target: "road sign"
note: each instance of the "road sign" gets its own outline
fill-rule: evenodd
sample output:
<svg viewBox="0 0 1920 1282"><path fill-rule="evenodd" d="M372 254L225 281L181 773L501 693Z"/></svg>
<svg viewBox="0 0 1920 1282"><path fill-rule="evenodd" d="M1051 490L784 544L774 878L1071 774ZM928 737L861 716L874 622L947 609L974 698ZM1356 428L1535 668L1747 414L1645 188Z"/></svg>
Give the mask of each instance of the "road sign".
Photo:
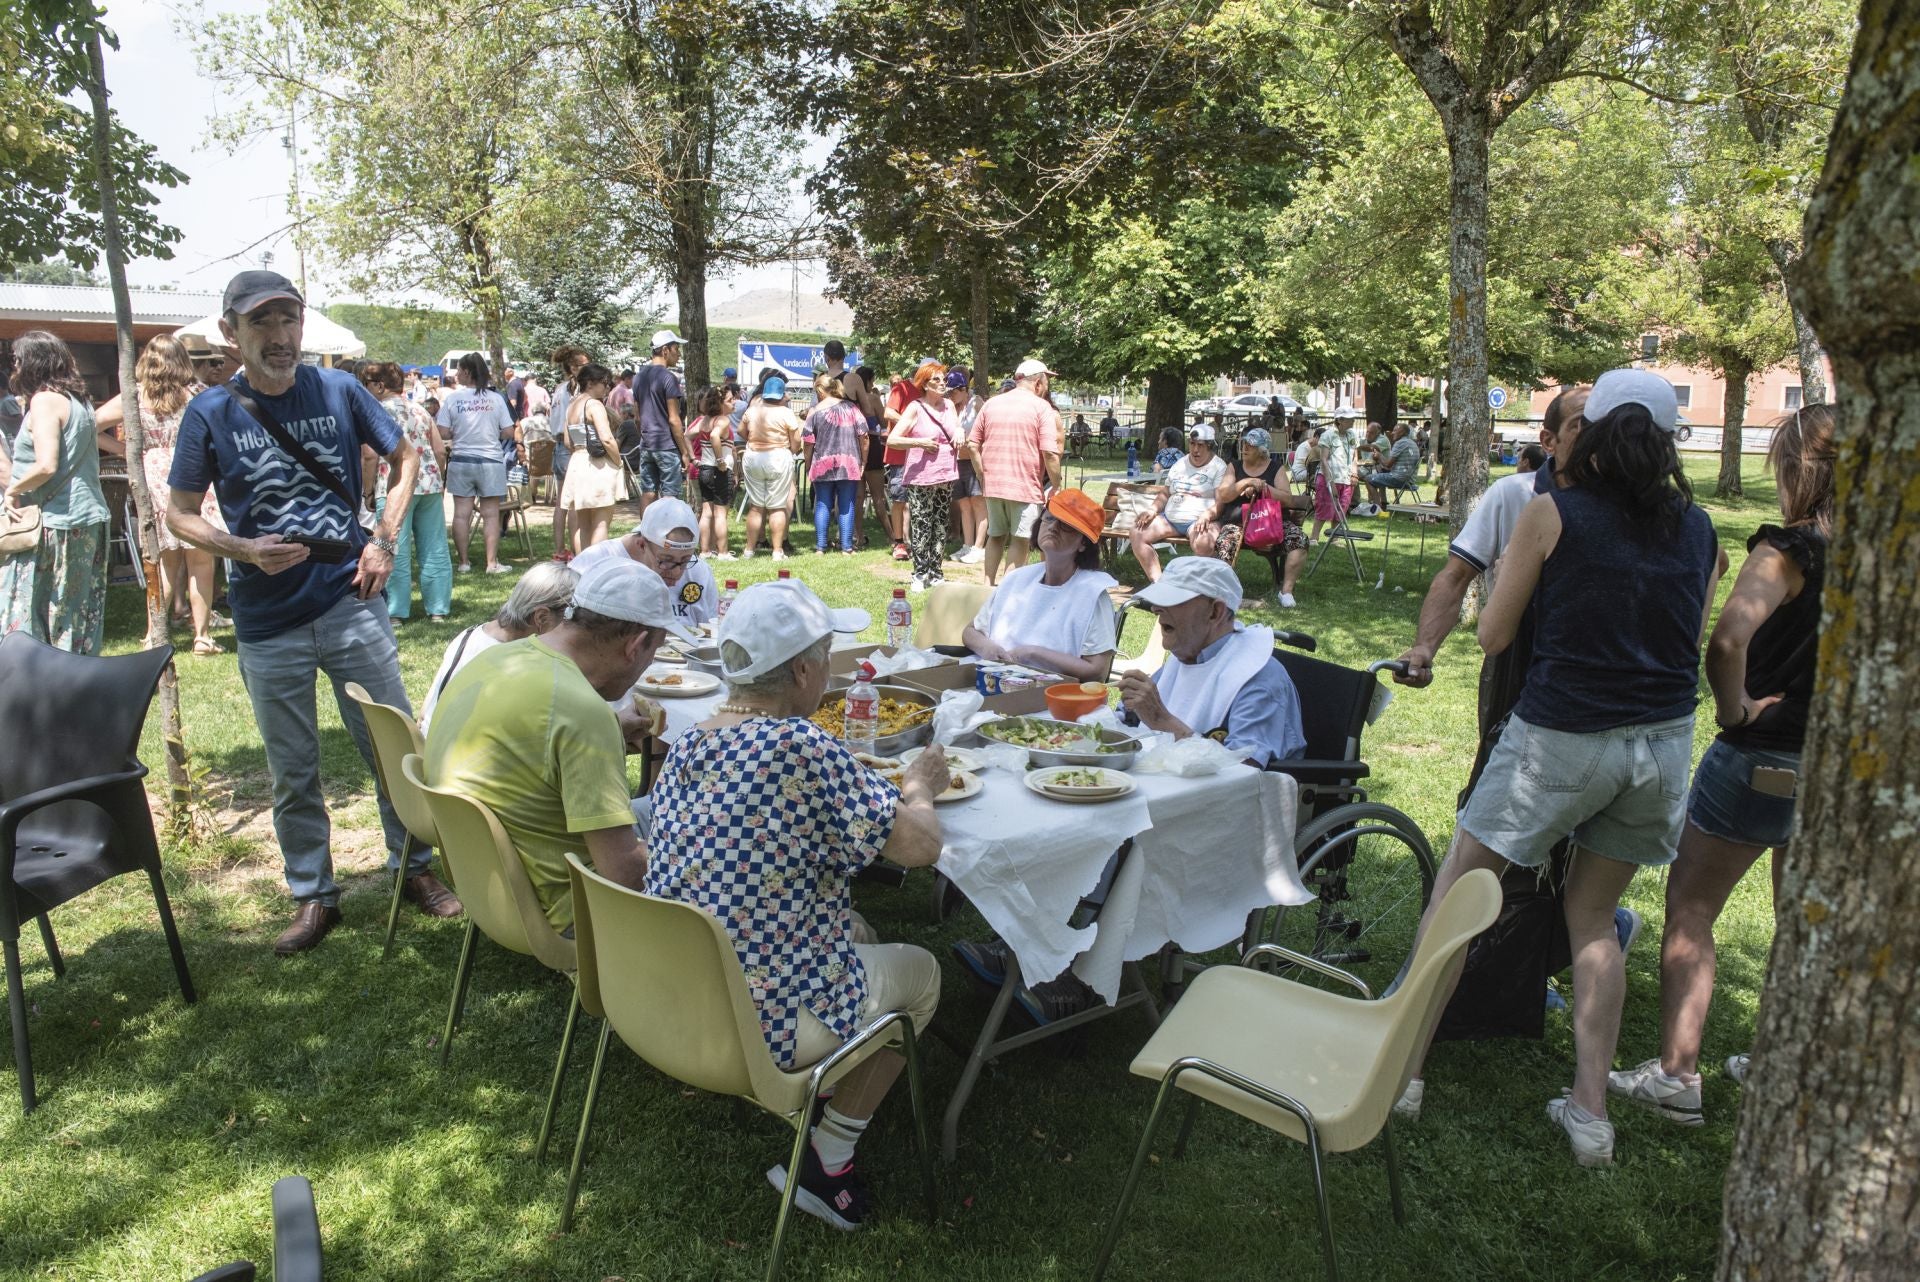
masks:
<svg viewBox="0 0 1920 1282"><path fill-rule="evenodd" d="M1491 409L1498 410L1505 407L1508 397L1504 388L1496 386L1489 389L1488 396L1488 402Z"/></svg>

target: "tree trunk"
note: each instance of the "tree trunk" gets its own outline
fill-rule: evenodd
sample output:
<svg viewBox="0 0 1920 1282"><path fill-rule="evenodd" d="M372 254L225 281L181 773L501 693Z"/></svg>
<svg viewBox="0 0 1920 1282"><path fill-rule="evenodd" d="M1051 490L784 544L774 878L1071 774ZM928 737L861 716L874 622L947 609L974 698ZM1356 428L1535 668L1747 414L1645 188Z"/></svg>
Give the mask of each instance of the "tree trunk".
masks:
<svg viewBox="0 0 1920 1282"><path fill-rule="evenodd" d="M1838 511L1825 584L1820 660L1801 778L1799 830L1782 873L1776 935L1727 1182L1719 1277L1723 1282L1848 1282L1913 1278L1920 1223L1920 914L1920 660L1912 641L1920 632L1920 352L1911 339L1920 293L1911 255L1920 203L1911 161L1920 149L1920 12L1907 0L1867 0L1862 6L1847 89L1807 216L1806 251L1795 273L1811 320L1834 363L1841 412L1835 442Z"/></svg>
<svg viewBox="0 0 1920 1282"><path fill-rule="evenodd" d="M135 503L139 554L145 564L147 625L146 644L149 648L169 645L169 604L162 591L155 507L144 470L145 437L136 378L132 317L111 155L111 130L101 37L97 29L91 35L87 50L89 71L87 88L92 110L92 138L104 253L114 305L119 382L124 413L129 487ZM190 821L193 797L192 782L187 763L176 669L170 660L161 673L158 690L169 791L168 826L172 830Z"/></svg>
<svg viewBox="0 0 1920 1282"><path fill-rule="evenodd" d="M1822 365L1823 352L1794 281L1794 269L1799 255L1795 246L1784 240L1776 238L1767 242L1768 250L1782 277L1796 338L1796 353L1802 384L1802 404L1808 405L1829 403L1829 394Z"/></svg>
<svg viewBox="0 0 1920 1282"><path fill-rule="evenodd" d="M1741 497L1743 493L1741 470L1742 460L1743 429L1748 399L1748 384L1753 372L1750 362L1731 358L1723 363L1725 385L1722 438L1719 471L1715 495L1720 498Z"/></svg>
<svg viewBox="0 0 1920 1282"><path fill-rule="evenodd" d="M711 384L706 292L705 260L685 251L676 255L673 265L673 277L679 313L677 333L685 340L682 355L682 364L685 386L690 393Z"/></svg>
<svg viewBox="0 0 1920 1282"><path fill-rule="evenodd" d="M1157 449L1160 431L1170 427L1178 429L1183 426L1188 383L1185 374L1162 370L1149 372L1147 383L1147 394L1143 430L1142 451L1150 456Z"/></svg>
<svg viewBox="0 0 1920 1282"><path fill-rule="evenodd" d="M992 392L989 383L991 304L989 277L983 249L975 245L970 266L969 301L969 325L973 365L973 385L976 392L984 397Z"/></svg>
<svg viewBox="0 0 1920 1282"><path fill-rule="evenodd" d="M1492 124L1482 110L1462 106L1446 124L1450 159L1450 292L1448 437L1445 456L1451 529L1458 534L1487 483L1489 430L1486 276L1489 188L1488 163Z"/></svg>
<svg viewBox="0 0 1920 1282"><path fill-rule="evenodd" d="M1378 423L1383 430L1391 430L1398 419L1398 374L1393 371L1379 371L1365 374L1365 416L1369 422Z"/></svg>

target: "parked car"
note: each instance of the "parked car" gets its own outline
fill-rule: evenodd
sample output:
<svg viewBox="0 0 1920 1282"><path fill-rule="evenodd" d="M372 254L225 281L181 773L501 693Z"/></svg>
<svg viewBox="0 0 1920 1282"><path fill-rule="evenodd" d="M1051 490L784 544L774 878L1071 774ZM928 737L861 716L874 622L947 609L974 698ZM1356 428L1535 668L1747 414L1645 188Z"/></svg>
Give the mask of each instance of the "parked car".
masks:
<svg viewBox="0 0 1920 1282"><path fill-rule="evenodd" d="M1197 415L1209 416L1220 411L1222 403L1221 398L1200 398L1190 402L1187 407L1186 412L1188 416Z"/></svg>
<svg viewBox="0 0 1920 1282"><path fill-rule="evenodd" d="M1221 402L1217 411L1229 418L1250 418L1264 415L1273 401L1278 400L1283 414L1291 415L1295 410L1301 408L1298 402L1284 395L1271 396L1248 393L1236 396Z"/></svg>

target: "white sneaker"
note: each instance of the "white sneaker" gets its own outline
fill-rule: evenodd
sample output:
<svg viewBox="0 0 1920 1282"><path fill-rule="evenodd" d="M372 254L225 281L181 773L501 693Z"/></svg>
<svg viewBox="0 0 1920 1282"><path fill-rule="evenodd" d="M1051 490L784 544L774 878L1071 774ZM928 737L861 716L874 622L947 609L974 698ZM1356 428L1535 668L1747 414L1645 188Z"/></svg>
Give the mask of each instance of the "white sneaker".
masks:
<svg viewBox="0 0 1920 1282"><path fill-rule="evenodd" d="M1607 1119L1594 1117L1572 1101L1569 1095L1548 1102L1547 1113L1550 1121L1568 1135L1575 1161L1583 1167L1603 1167L1612 1165L1615 1134L1613 1125Z"/></svg>
<svg viewBox="0 0 1920 1282"><path fill-rule="evenodd" d="M1700 1076L1695 1073L1690 1080L1663 1072L1659 1058L1652 1058L1631 1069L1609 1073L1608 1091L1643 1105L1670 1121L1683 1126L1700 1126L1703 1122Z"/></svg>
<svg viewBox="0 0 1920 1282"><path fill-rule="evenodd" d="M1744 1085L1748 1075L1750 1063L1750 1054L1744 1053L1729 1057L1725 1062L1725 1074L1736 1083Z"/></svg>
<svg viewBox="0 0 1920 1282"><path fill-rule="evenodd" d="M1424 1080L1419 1078L1413 1078L1409 1082L1402 1094L1392 1107L1392 1111L1395 1117L1408 1122L1418 1121L1421 1112L1424 1095Z"/></svg>
<svg viewBox="0 0 1920 1282"><path fill-rule="evenodd" d="M1282 592L1279 597L1280 608L1291 609L1296 607L1296 602L1295 598L1292 594Z"/></svg>
<svg viewBox="0 0 1920 1282"><path fill-rule="evenodd" d="M921 593L926 591L928 585L921 577L916 575L911 578L908 590L912 593Z"/></svg>

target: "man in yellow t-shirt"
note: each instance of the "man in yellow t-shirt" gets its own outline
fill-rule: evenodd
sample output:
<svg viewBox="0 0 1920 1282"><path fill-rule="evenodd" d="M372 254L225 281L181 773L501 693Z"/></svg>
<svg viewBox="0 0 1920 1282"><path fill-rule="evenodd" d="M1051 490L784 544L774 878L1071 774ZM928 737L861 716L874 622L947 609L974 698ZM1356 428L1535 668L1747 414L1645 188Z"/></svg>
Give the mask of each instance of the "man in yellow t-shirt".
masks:
<svg viewBox="0 0 1920 1282"><path fill-rule="evenodd" d="M487 804L512 840L534 890L556 929L571 930L573 916L565 853L585 848L595 869L616 882L639 889L644 879L645 853L634 826L624 765L628 743L641 743L658 728L630 709L618 715L608 701L625 699L668 631L695 640L675 619L670 593L658 573L624 559L596 566L580 579L562 623L544 635L492 647L460 669L440 696L426 743L425 772L431 785L454 790Z"/></svg>

